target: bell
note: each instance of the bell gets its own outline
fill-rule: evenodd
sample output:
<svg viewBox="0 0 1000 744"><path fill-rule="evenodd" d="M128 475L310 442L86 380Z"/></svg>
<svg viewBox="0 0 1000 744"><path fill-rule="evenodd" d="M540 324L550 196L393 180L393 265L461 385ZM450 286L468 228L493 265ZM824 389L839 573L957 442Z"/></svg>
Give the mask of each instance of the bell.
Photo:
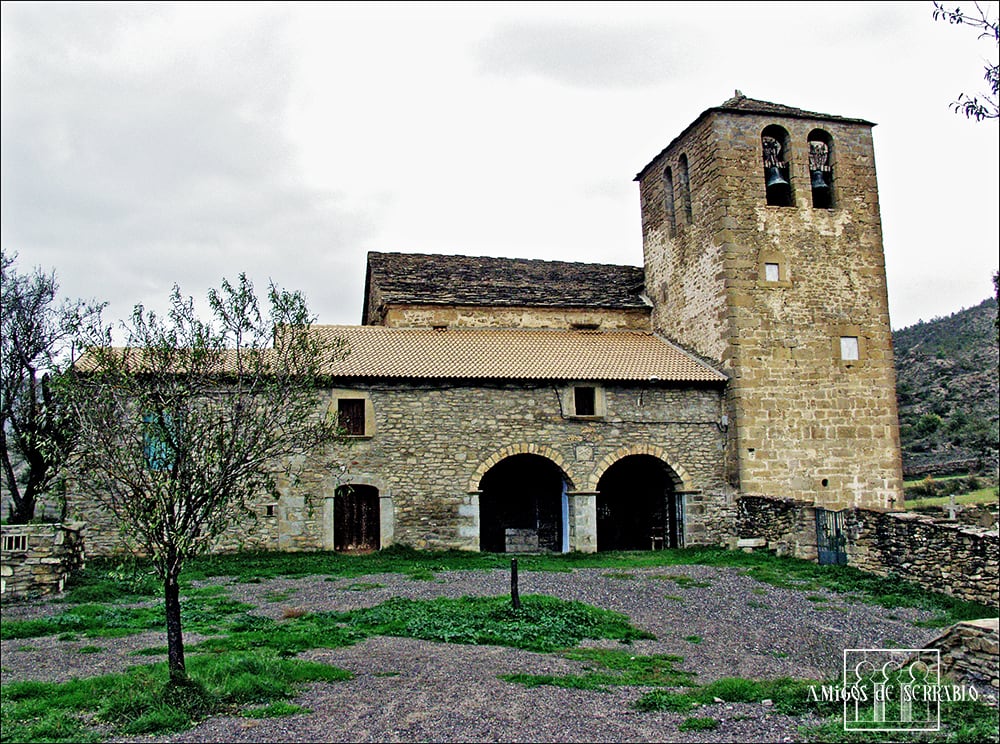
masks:
<svg viewBox="0 0 1000 744"><path fill-rule="evenodd" d="M811 171L811 187L813 191L828 191L830 187L826 179L825 171L818 169Z"/></svg>
<svg viewBox="0 0 1000 744"><path fill-rule="evenodd" d="M766 188L770 189L773 187L781 187L790 185L781 172L781 168L776 166L772 166L765 169L766 183Z"/></svg>

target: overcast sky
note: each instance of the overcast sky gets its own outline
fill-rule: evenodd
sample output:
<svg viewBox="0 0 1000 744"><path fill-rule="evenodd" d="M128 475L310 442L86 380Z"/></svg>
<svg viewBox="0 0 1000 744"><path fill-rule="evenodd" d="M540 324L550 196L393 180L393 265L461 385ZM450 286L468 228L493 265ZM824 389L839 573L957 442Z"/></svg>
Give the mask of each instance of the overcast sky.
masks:
<svg viewBox="0 0 1000 744"><path fill-rule="evenodd" d="M932 2L768 3L348 4L40 4L2 3L2 247L19 255L19 267L55 269L65 296L108 300L113 317L126 317L136 302L161 310L174 282L195 298L244 270L262 290L270 279L284 288L303 290L321 323L360 323L366 252L371 250L503 256L641 265L642 255L637 172L700 113L741 91L752 98L877 122L874 133L892 321L895 329L976 304L991 295L998 248L998 122L971 122L949 108L960 92L981 93L984 62L998 51L970 28L934 22Z"/></svg>

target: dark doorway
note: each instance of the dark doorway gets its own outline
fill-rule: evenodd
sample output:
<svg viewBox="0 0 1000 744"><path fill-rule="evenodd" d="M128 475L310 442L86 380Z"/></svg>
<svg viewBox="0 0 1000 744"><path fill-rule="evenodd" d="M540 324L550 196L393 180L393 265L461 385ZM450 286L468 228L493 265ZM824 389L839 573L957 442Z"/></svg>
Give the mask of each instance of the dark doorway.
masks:
<svg viewBox="0 0 1000 744"><path fill-rule="evenodd" d="M508 457L497 464L484 475L480 483L480 550L490 552L557 552L562 549L564 476L558 466L548 459L537 455L525 454Z"/></svg>
<svg viewBox="0 0 1000 744"><path fill-rule="evenodd" d="M378 489L372 486L360 485L338 487L335 495L334 506L334 546L336 551L349 552L364 552L378 550L380 546L380 528L379 495Z"/></svg>
<svg viewBox="0 0 1000 744"><path fill-rule="evenodd" d="M612 465L603 475L598 484L597 509L597 547L599 551L612 550L645 550L683 547L683 500L675 491L672 473L666 464L657 458L649 455L631 455L623 458Z"/></svg>

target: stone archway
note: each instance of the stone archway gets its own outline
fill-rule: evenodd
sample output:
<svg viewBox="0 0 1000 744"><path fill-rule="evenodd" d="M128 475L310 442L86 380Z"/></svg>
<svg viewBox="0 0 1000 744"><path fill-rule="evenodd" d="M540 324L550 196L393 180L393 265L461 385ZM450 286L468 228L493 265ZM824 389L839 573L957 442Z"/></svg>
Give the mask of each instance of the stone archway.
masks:
<svg viewBox="0 0 1000 744"><path fill-rule="evenodd" d="M694 490L692 478L683 466L679 464L676 458L664 448L658 445L650 444L643 444L634 446L625 446L604 457L593 470L588 480L588 490L597 492L599 481L610 467L621 460L629 456L640 455L648 455L660 460L668 467L670 476L675 490L688 492Z"/></svg>
<svg viewBox="0 0 1000 744"><path fill-rule="evenodd" d="M684 530L683 496L677 492L676 484L683 482L662 459L647 454L636 454L623 457L604 470L597 484L596 517L597 550L645 550L682 547Z"/></svg>
<svg viewBox="0 0 1000 744"><path fill-rule="evenodd" d="M568 534L568 508L567 493L568 481L562 469L552 460L537 454L521 453L508 456L497 462L484 473L478 484L479 498L480 549L489 552L560 552L566 549Z"/></svg>
<svg viewBox="0 0 1000 744"><path fill-rule="evenodd" d="M468 486L468 492L475 492L479 490L481 481L487 472L504 459L517 455L526 454L538 455L552 461L562 472L570 490L574 488L574 482L567 464L560 452L546 445L525 442L504 447L483 460L471 477Z"/></svg>

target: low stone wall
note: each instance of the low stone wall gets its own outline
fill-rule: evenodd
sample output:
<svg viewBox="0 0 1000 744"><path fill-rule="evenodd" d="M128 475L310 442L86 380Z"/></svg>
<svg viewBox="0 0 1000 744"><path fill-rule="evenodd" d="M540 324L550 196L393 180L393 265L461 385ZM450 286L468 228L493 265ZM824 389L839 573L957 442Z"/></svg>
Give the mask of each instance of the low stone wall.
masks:
<svg viewBox="0 0 1000 744"><path fill-rule="evenodd" d="M815 509L812 503L790 499L771 499L763 497L743 497L737 501L737 528L735 540L731 541L731 547L745 549L765 547L780 556L790 556L814 561L817 557L817 546L815 522Z"/></svg>
<svg viewBox="0 0 1000 744"><path fill-rule="evenodd" d="M941 652L941 662L942 672L951 676L957 681L975 684L979 687L996 690L1000 689L1000 668L997 663L1000 658L1000 638L997 633L1000 626L1000 617L958 623L927 644L924 648L937 649Z"/></svg>
<svg viewBox="0 0 1000 744"><path fill-rule="evenodd" d="M73 570L83 567L85 558L83 537L84 523L5 525L0 529L2 540L0 554L0 594L5 599L16 599L62 591L67 577Z"/></svg>
<svg viewBox="0 0 1000 744"><path fill-rule="evenodd" d="M848 564L865 571L884 576L892 575L934 591L993 606L999 603L1000 542L996 528L986 529L906 512L892 512L874 509L853 508L845 510L844 531ZM812 560L816 559L815 507L805 502L745 496L738 501L737 536L732 547L765 547L778 553Z"/></svg>
<svg viewBox="0 0 1000 744"><path fill-rule="evenodd" d="M880 575L893 575L935 591L988 605L998 605L1000 594L998 590L998 572L1000 568L1000 554L997 529L988 530L907 512L899 513L855 509L848 512L845 519L849 565Z"/></svg>

